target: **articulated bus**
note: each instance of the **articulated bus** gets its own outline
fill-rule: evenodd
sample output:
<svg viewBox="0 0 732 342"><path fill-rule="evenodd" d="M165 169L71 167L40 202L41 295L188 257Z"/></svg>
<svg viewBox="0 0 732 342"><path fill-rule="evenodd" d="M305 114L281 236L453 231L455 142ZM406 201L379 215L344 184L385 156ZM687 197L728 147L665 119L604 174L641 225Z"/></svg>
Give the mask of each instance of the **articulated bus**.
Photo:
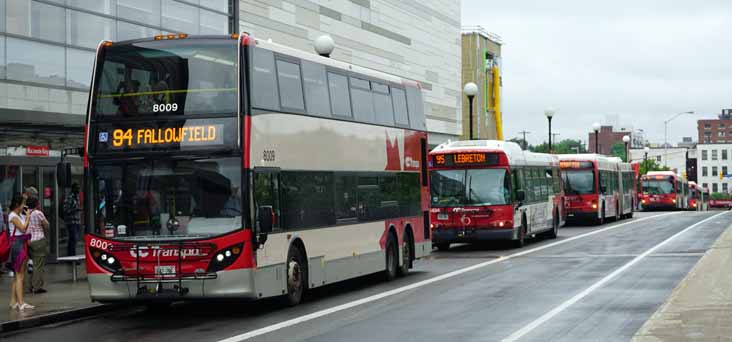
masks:
<svg viewBox="0 0 732 342"><path fill-rule="evenodd" d="M565 207L568 219L580 221L590 220L598 224L603 224L607 218L619 219L633 216L634 209L635 185L632 166L615 157L610 157L594 154L576 154L572 155L559 155L565 195Z"/></svg>
<svg viewBox="0 0 732 342"><path fill-rule="evenodd" d="M104 42L98 47L88 110L85 162L85 221L92 230L86 237L86 261L91 298L98 302L232 298L251 299L278 296L296 305L308 289L382 271L388 280L407 272L415 260L430 253L429 192L426 164L427 137L420 84L415 82L244 35L191 37L180 34L123 42Z"/></svg>
<svg viewBox="0 0 732 342"><path fill-rule="evenodd" d="M526 239L540 234L552 238L556 238L559 227L564 224L562 185L558 159L555 155L526 152L513 142L484 140L450 142L440 145L431 151L429 156L431 200L430 220L432 229L432 242L440 250L448 249L451 243L472 242L491 240L512 240L517 247L523 247Z"/></svg>
<svg viewBox="0 0 732 342"><path fill-rule="evenodd" d="M708 194L708 190L699 186L696 182L690 181L688 183L689 187L688 206L688 210L701 211L707 211Z"/></svg>
<svg viewBox="0 0 732 342"><path fill-rule="evenodd" d="M641 177L642 188L641 199L641 203L644 210L668 209L673 210L681 209L682 210L688 208L688 200L689 186L686 180L672 171L651 171Z"/></svg>

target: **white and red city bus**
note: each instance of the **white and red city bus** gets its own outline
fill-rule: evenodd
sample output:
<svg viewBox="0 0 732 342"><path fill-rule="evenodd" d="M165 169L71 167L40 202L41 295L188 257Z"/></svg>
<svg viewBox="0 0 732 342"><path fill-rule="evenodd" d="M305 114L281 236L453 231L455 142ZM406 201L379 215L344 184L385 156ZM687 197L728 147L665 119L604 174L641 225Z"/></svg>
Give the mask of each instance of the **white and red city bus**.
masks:
<svg viewBox="0 0 732 342"><path fill-rule="evenodd" d="M177 300L219 298L252 299L284 295L291 304L299 303L305 290L376 272L384 272L388 280L407 272L414 260L430 253L429 192L426 163L427 139L421 91L417 82L242 35L227 37L173 35L123 42L104 42L98 47L88 111L85 162L85 221L90 230L86 237L86 260L91 299L102 302L136 300Z"/></svg>
<svg viewBox="0 0 732 342"><path fill-rule="evenodd" d="M513 240L518 248L523 246L526 239L541 234L555 239L560 226L564 224L562 201L563 197L558 159L555 155L525 152L514 142L484 140L446 142L432 150L429 157L430 173L432 243L440 250L448 249L451 243L484 241L489 240Z"/></svg>
<svg viewBox="0 0 732 342"><path fill-rule="evenodd" d="M642 188L641 199L641 203L644 210L665 209L684 209L688 208L687 194L688 192L688 184L686 180L672 171L651 171L641 177Z"/></svg>
<svg viewBox="0 0 732 342"><path fill-rule="evenodd" d="M593 154L559 155L565 194L565 207L568 219L581 221L590 220L598 224L603 224L607 218L619 219L626 217L632 217L634 208L634 189L633 170L631 165L623 162L619 158Z"/></svg>
<svg viewBox="0 0 732 342"><path fill-rule="evenodd" d="M688 210L701 211L707 211L708 190L702 187L692 180L688 182L689 187L688 202Z"/></svg>

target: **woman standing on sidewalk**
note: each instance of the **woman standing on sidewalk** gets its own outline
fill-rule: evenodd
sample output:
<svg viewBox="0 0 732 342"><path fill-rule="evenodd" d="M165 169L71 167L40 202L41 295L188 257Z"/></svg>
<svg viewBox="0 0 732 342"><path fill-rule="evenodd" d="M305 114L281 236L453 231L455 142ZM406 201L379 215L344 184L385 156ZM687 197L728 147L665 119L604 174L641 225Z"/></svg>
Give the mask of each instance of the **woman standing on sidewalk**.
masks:
<svg viewBox="0 0 732 342"><path fill-rule="evenodd" d="M27 245L30 235L26 233L29 221L28 217L30 213L27 207L25 207L25 199L20 195L16 195L12 200L8 217L8 228L12 235L12 242L10 254L10 266L16 275L11 285L10 308L22 310L35 308L33 306L24 302L23 294L24 284L24 277L26 272L28 256Z"/></svg>
<svg viewBox="0 0 732 342"><path fill-rule="evenodd" d="M26 206L32 210L28 217L28 224L27 231L30 235L30 240L28 246L33 267L30 279L30 289L32 293L37 294L48 292L44 288L45 266L45 262L48 252L47 231L48 233L49 223L44 214L39 208L39 200L37 196L30 196L26 201Z"/></svg>

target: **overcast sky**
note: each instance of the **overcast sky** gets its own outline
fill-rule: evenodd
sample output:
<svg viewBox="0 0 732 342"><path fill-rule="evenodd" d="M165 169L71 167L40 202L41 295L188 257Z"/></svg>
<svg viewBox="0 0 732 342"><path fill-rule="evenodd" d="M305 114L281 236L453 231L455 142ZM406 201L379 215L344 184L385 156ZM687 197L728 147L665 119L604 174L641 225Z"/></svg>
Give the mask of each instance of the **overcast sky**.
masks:
<svg viewBox="0 0 732 342"><path fill-rule="evenodd" d="M714 118L721 108L732 108L732 1L720 0L689 1L671 0L632 0L596 1L576 0L532 1L462 0L462 25L480 25L503 38L503 112L505 139L515 137L524 128L532 133L526 137L532 143L546 141L547 126L543 111L548 105L557 108L552 131L562 134L557 138L581 138L584 142L593 122L605 123L608 115L617 115L621 124L644 129L651 142L663 143L663 121L679 112L694 110L697 116L682 116L669 123L669 142L676 144L684 136L691 136L697 141L696 120L700 118Z"/></svg>

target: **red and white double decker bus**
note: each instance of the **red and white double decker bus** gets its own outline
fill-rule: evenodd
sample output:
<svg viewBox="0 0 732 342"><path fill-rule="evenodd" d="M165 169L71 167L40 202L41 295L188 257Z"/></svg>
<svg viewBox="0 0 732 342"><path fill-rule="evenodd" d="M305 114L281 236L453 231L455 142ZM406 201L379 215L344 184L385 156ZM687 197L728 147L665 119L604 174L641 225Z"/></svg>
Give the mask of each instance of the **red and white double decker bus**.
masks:
<svg viewBox="0 0 732 342"><path fill-rule="evenodd" d="M634 211L635 184L632 167L629 163L624 163L618 158L592 154L559 155L565 194L565 207L568 219L580 221L590 220L598 224L603 224L607 218L618 219L632 216Z"/></svg>
<svg viewBox="0 0 732 342"><path fill-rule="evenodd" d="M284 295L291 304L299 303L305 290L376 272L384 272L388 280L409 271L414 260L430 253L429 192L426 163L427 137L420 84L406 79L242 35L189 37L185 35L165 35L149 39L99 44L88 109L85 163L85 221L91 232L86 235L86 262L91 299L102 302L153 299L258 298Z"/></svg>
<svg viewBox="0 0 732 342"><path fill-rule="evenodd" d="M651 171L641 177L642 188L641 199L641 204L644 210L670 209L672 210L688 208L687 195L689 191L688 182L682 177L671 171Z"/></svg>
<svg viewBox="0 0 732 342"><path fill-rule="evenodd" d="M513 240L518 248L523 246L526 239L541 234L554 239L564 222L562 202L563 197L558 159L555 155L526 152L513 142L484 140L446 142L432 150L429 157L430 171L432 243L440 250L447 250L451 243L472 242L491 240Z"/></svg>

